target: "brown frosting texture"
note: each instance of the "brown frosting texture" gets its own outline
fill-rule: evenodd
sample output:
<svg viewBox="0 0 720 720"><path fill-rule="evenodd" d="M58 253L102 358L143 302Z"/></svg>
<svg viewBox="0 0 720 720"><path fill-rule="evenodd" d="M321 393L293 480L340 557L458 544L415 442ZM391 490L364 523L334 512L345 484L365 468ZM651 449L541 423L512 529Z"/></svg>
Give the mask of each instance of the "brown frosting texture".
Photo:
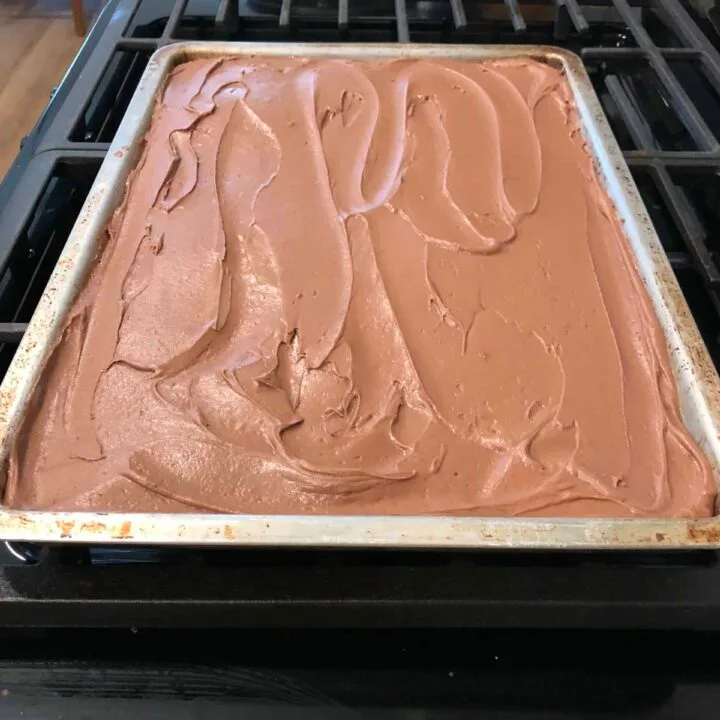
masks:
<svg viewBox="0 0 720 720"><path fill-rule="evenodd" d="M245 58L192 61L175 69L156 107L143 152L109 228L107 243L70 313L12 450L5 502L14 507L62 510L198 512L586 516L710 516L715 488L710 465L683 426L663 335L612 209L593 171L566 80L549 65L520 59L477 63L415 60L372 62Z"/></svg>

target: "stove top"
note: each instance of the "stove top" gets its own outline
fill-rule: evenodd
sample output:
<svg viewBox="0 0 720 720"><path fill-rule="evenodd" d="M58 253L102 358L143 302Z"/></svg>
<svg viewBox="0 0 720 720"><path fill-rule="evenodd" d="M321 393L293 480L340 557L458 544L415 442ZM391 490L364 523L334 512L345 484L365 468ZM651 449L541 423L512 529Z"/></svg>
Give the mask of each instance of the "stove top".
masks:
<svg viewBox="0 0 720 720"><path fill-rule="evenodd" d="M697 638L687 634L636 634L630 647L626 633L571 634L564 632L428 632L421 636L398 631L308 632L183 633L182 644L193 648L192 657L178 660L181 646L175 633L158 631L104 633L104 650L96 633L78 631L5 638L0 657L0 707L3 719L98 718L116 720L141 717L156 720L266 720L289 719L476 720L615 720L619 718L713 720L720 700L717 672L699 659L701 653L712 654L716 638Z"/></svg>
<svg viewBox="0 0 720 720"><path fill-rule="evenodd" d="M181 638L168 631L99 632L58 632L5 638L0 653L0 710L4 719L99 718L116 720L141 717L156 720L266 720L287 719L476 720L615 720L619 718L713 720L720 700L717 668L700 660L701 652L711 656L717 639L686 634L635 634L629 647L627 633L503 632L442 631L418 634L397 631L329 632L184 632ZM181 661L178 657L184 647L193 649Z"/></svg>
<svg viewBox="0 0 720 720"><path fill-rule="evenodd" d="M500 43L557 43L582 56L713 358L720 364L720 56L714 26L679 0L530 0L525 3L459 0L110 0L0 187L0 373L6 370L149 58L157 47L183 39ZM4 627L316 627L501 627L720 630L720 570L716 552L634 553L466 553L244 550L240 551L110 547L39 547L0 544L0 624Z"/></svg>

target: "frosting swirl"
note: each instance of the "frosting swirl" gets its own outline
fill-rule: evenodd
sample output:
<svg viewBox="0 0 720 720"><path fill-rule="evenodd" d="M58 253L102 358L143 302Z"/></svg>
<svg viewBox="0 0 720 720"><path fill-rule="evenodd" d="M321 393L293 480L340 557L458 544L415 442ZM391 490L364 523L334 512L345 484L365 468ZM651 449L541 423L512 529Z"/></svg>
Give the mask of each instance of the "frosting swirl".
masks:
<svg viewBox="0 0 720 720"><path fill-rule="evenodd" d="M507 60L478 63L416 60L381 62L248 58L191 61L175 69L156 107L143 152L108 230L107 244L71 311L12 451L6 502L15 507L63 510L278 513L635 516L706 516L712 513L714 483L709 463L683 426L663 336L617 221L591 166L567 83L557 70L535 61Z"/></svg>

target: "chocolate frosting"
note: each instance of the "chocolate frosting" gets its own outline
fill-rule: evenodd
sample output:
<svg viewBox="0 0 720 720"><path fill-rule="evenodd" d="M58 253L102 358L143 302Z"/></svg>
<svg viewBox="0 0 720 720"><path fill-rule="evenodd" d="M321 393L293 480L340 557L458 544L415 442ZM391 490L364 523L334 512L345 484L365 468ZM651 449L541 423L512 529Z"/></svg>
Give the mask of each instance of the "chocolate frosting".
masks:
<svg viewBox="0 0 720 720"><path fill-rule="evenodd" d="M244 58L195 60L175 68L157 104L142 155L108 230L107 243L70 312L61 339L48 361L25 423L12 448L5 502L14 507L62 510L281 513L626 516L708 516L716 489L709 464L683 425L663 335L613 211L594 173L567 83L560 72L538 61L512 60L475 63L416 60L377 62Z"/></svg>

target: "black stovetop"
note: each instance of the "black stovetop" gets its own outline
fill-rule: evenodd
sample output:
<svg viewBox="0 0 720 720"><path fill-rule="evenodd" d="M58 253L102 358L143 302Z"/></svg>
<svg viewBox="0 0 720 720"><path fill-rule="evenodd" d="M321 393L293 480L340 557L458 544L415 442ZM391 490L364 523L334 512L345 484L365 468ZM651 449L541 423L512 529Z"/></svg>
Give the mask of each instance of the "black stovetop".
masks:
<svg viewBox="0 0 720 720"><path fill-rule="evenodd" d="M406 720L613 720L620 718L713 720L720 702L717 666L711 661L716 639L666 634L634 635L606 633L601 636L534 632L477 633L465 631L410 633L394 631L310 632L178 633L144 631L104 634L105 646L98 642L98 634L79 631L6 638L0 651L0 711L4 720L19 718L101 718L111 720L141 717L154 720L316 718Z"/></svg>
<svg viewBox="0 0 720 720"><path fill-rule="evenodd" d="M581 53L713 357L720 362L720 267L717 256L720 227L720 57L712 24L692 15L679 0L540 0L519 4L453 0L110 0L0 189L0 373L7 367L149 57L158 46L181 39L345 41L490 42L555 43ZM416 552L214 551L85 547L42 548L5 544L0 555L0 627L315 627L455 627L618 628L720 631L720 569L716 552L636 553L440 553Z"/></svg>
<svg viewBox="0 0 720 720"><path fill-rule="evenodd" d="M715 552L641 553L438 553L416 552L210 551L115 547L35 547L0 544L0 718L19 718L266 718L285 717L552 720L583 718L717 718L720 705L720 566ZM449 0L110 0L0 189L0 371L4 373L152 51L166 42L188 39L555 43L581 52L715 362L720 362L720 268L717 257L720 226L720 61L711 24L689 14L679 0L534 0L502 3Z"/></svg>
<svg viewBox="0 0 720 720"><path fill-rule="evenodd" d="M5 636L0 651L0 715L6 720L95 719L209 720L334 719L376 718L386 720L610 720L633 717L645 720L715 720L720 702L720 673L714 657L718 637L663 633L642 633L494 632L453 631L413 633L394 631L247 631L243 633L178 631L92 632L76 630Z"/></svg>

